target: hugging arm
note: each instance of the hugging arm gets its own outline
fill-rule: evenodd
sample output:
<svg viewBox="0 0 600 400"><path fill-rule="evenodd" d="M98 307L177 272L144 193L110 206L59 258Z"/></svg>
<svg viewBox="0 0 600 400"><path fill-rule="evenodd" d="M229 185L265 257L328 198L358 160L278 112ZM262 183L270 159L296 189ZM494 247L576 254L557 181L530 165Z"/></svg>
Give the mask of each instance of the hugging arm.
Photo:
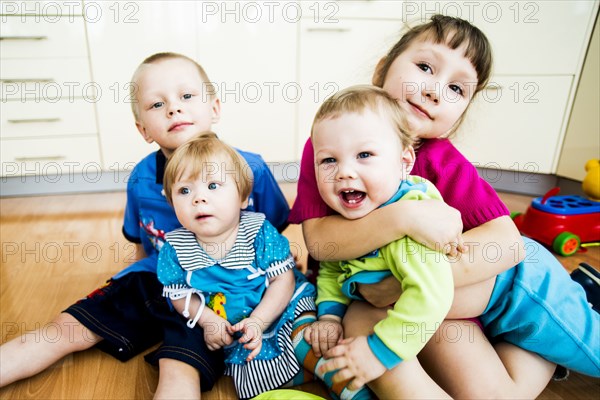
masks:
<svg viewBox="0 0 600 400"><path fill-rule="evenodd" d="M455 257L447 257L452 267L455 289L455 299L447 318L465 318L479 316L485 308L494 285L495 276L524 260L525 252L522 239L512 220L507 216L502 216L485 223L464 233L463 237L466 250ZM369 285L360 285L358 289L361 295L372 304L378 307L382 307L395 301L402 292L397 280L388 278L377 284Z"/></svg>
<svg viewBox="0 0 600 400"><path fill-rule="evenodd" d="M305 220L302 224L304 238L311 256L318 260L337 261L357 258L404 236L409 235L416 241L430 248L442 251L445 249L449 250L461 242L462 223L459 212L440 201L433 200L397 202L376 210L362 218L354 220L348 220L339 215L335 215Z"/></svg>

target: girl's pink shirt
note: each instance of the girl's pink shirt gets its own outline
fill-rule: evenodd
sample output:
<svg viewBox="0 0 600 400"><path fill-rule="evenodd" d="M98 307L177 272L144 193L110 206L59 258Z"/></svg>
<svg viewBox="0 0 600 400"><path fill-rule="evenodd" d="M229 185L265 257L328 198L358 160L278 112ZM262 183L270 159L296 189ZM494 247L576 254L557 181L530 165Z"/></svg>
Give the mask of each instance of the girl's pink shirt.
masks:
<svg viewBox="0 0 600 400"><path fill-rule="evenodd" d="M439 190L446 203L455 208L461 213L464 229L466 231L501 216L509 215L509 211L489 184L479 176L475 167L446 139L429 139L423 141L417 149L417 155L415 164L411 174L423 177L431 181ZM308 219L324 217L335 213L322 201L317 188L314 164L314 152L311 140L309 138L304 147L298 184L298 194L288 219L290 223L298 224Z"/></svg>

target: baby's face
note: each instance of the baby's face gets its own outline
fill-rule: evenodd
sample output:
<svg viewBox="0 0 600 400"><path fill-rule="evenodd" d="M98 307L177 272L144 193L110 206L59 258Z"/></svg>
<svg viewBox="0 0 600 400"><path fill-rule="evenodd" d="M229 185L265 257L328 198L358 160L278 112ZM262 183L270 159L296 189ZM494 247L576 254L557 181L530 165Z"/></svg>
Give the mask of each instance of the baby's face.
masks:
<svg viewBox="0 0 600 400"><path fill-rule="evenodd" d="M247 206L247 202L241 200L235 178L235 169L230 159L222 155L215 155L211 160L203 163L203 168L198 176L192 176L188 168L184 170L180 179L172 185L172 202L178 219L185 228L194 233L197 239L202 243L220 243L225 242L231 232L235 231L239 222L240 210Z"/></svg>
<svg viewBox="0 0 600 400"><path fill-rule="evenodd" d="M414 155L412 148L404 149L395 130L386 119L380 117L370 110L365 110L362 114L354 113L343 114L336 118L327 118L316 123L313 129L312 141L314 148L317 183L320 195L329 207L348 219L357 219L363 217L390 199L396 192L402 180L406 178L412 166Z"/></svg>
<svg viewBox="0 0 600 400"><path fill-rule="evenodd" d="M142 66L137 74L135 83L137 87L136 98L139 118L136 124L141 134L148 143L155 142L165 151L167 156L182 144L198 134L211 129L212 124L218 120L220 111L220 105L217 99L211 98L207 93L207 87L195 65L187 60L179 58L173 58Z"/></svg>

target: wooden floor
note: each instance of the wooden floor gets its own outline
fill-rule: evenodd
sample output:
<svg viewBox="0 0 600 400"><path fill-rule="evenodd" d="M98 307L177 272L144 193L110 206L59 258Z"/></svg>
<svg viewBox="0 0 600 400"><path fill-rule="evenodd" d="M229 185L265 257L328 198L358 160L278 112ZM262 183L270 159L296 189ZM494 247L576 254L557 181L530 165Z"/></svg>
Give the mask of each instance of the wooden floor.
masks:
<svg viewBox="0 0 600 400"><path fill-rule="evenodd" d="M5 342L19 335L41 328L35 340L56 340L56 333L48 322L62 310L106 281L110 276L129 264L133 248L122 236L121 231L125 193L113 193L0 199L0 229L1 251L0 280L0 342ZM152 397L159 373L140 356L126 363L121 363L97 350L90 350L69 356L37 376L0 389L0 399L147 399ZM567 381L550 383L539 399L600 399L600 380L572 374ZM596 247L570 258L559 258L569 272L582 261L600 267L600 248ZM226 377L219 381L216 389L202 396L206 399L229 399L235 397L230 383ZM291 226L285 233L304 259L307 255L298 226ZM512 211L524 211L531 198L513 195L501 195ZM318 384L314 383L303 388L326 397L325 390ZM295 185L282 186L290 202L295 195Z"/></svg>

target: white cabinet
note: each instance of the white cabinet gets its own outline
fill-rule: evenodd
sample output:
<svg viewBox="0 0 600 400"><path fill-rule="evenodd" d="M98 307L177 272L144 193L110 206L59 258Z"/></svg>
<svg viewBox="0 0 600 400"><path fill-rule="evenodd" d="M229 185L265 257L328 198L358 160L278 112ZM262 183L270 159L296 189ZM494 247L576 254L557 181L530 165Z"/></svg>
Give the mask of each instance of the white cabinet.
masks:
<svg viewBox="0 0 600 400"><path fill-rule="evenodd" d="M243 8L244 2L228 3L201 2L197 9L198 32L197 36L198 50L197 59L205 69L215 86L222 105L221 121L212 127L221 139L241 149L258 153L270 161L293 161L296 157L294 150L296 104L305 94L302 87L297 83L297 24L290 19L297 12L297 8L284 8L286 3L278 3L269 16L267 7L254 6ZM220 9L208 8L216 4Z"/></svg>
<svg viewBox="0 0 600 400"><path fill-rule="evenodd" d="M577 83L598 7L598 2L588 1L537 1L533 2L490 2L486 12L482 5L479 12L473 12L474 22L490 39L494 52L494 75L491 79L490 88L480 94L473 104L466 121L453 141L469 160L483 167L519 171L552 174L556 173L559 155Z"/></svg>
<svg viewBox="0 0 600 400"><path fill-rule="evenodd" d="M98 121L100 132L100 142L104 160L104 169L113 171L129 169L142 158L153 150L157 149L156 145L148 145L137 131L131 109L130 83L133 72L144 59L153 53L167 51L181 53L196 59L196 36L195 3L187 1L129 1L127 2L96 2L95 10L100 16L87 24L88 39L94 79L101 92L97 104Z"/></svg>
<svg viewBox="0 0 600 400"><path fill-rule="evenodd" d="M97 169L103 166L98 144L98 130L94 105L97 93L91 77L86 35L81 2L70 2L70 13L58 6L45 2L37 4L21 2L3 2L1 9L0 71L2 112L0 113L1 175L6 177L28 175L58 174L80 172L93 163Z"/></svg>
<svg viewBox="0 0 600 400"><path fill-rule="evenodd" d="M493 89L484 90L471 106L466 119L453 141L475 165L484 168L525 171L529 173L552 173L553 163L558 155L563 123L573 80L572 76L495 76Z"/></svg>
<svg viewBox="0 0 600 400"><path fill-rule="evenodd" d="M310 135L310 130L315 113L324 100L339 90L351 85L371 83L372 74L378 61L397 40L402 24L397 20L344 19L340 18L334 24L322 19L317 22L310 16L299 22L300 36L299 67L299 84L304 89L304 94L298 104L298 141L296 145L296 159L300 159L302 150L307 139Z"/></svg>
<svg viewBox="0 0 600 400"><path fill-rule="evenodd" d="M223 139L237 147L259 153L269 162L298 161L317 108L331 93L350 85L370 82L376 63L397 40L407 25L424 22L437 12L458 16L473 22L487 34L494 49L494 75L490 81L501 89L489 88L476 99L455 142L469 159L482 166L555 174L557 160L588 40L598 8L598 1L472 2L408 1L310 1L247 1L225 2L203 1L52 2L48 1L16 2L0 1L1 34L0 49L2 163L11 162L11 175L18 160L42 162L70 161L75 154L112 171L128 169L157 146L144 143L134 125L129 94L131 74L143 58L160 51L178 52L196 59L206 70L222 101L222 120L213 128ZM56 144L70 143L69 151L59 152Z"/></svg>

